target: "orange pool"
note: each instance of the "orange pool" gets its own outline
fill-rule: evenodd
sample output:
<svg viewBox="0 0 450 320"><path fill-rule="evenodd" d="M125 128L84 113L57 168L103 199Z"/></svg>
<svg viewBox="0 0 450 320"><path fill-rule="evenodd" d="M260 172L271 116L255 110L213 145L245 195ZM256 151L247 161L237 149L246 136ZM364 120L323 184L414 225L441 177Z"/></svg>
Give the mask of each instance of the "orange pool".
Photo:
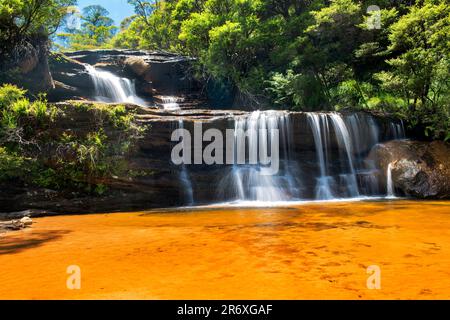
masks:
<svg viewBox="0 0 450 320"><path fill-rule="evenodd" d="M32 228L0 235L0 299L7 299L443 299L450 299L450 202L381 201L376 202L328 203L307 204L272 208L217 208L150 212L36 218ZM367 289L367 266L379 265L381 289ZM67 286L68 266L79 266L81 289L70 290Z"/></svg>

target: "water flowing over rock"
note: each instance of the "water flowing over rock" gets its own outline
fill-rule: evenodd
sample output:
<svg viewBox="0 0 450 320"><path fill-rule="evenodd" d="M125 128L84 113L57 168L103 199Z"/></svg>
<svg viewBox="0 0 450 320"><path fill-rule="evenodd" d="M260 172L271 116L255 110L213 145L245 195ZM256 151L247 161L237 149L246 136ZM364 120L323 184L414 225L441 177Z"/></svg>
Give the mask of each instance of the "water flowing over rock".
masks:
<svg viewBox="0 0 450 320"><path fill-rule="evenodd" d="M64 55L60 54L53 54L50 58L50 66L55 82L55 88L48 93L49 100L55 102L80 99L89 100L95 100L103 102L124 102L148 105L154 104L161 106L161 97L171 97L175 100L183 100L180 104L180 109L186 109L203 107L206 101L202 90L203 84L196 80L191 73L191 64L194 59L170 53L126 50L87 50L83 51L69 52Z"/></svg>
<svg viewBox="0 0 450 320"><path fill-rule="evenodd" d="M254 201L264 202L277 201L285 201L299 199L299 181L295 178L299 173L290 159L292 134L288 112L276 111L261 112L257 111L248 116L240 117L234 120L234 138L233 153L234 163L220 182L219 197L225 200ZM277 174L268 174L269 169L265 164L269 164L275 155L272 153L271 146L277 142L280 162L277 167ZM249 156L239 160L239 151ZM277 129L277 141L273 135ZM247 131L247 141L244 140ZM241 149L241 144L245 145Z"/></svg>
<svg viewBox="0 0 450 320"><path fill-rule="evenodd" d="M184 127L194 134L194 122L203 121L203 132L211 128L218 129L226 136L226 130L234 129L233 154L234 162L229 165L189 165L182 167L188 170L192 181L195 203L206 204L217 202L242 201L268 202L289 201L347 199L360 197L387 196L386 188L380 188L380 178L385 173L379 171L374 162L366 159L367 154L378 142L389 140L393 135L393 127L390 120L374 117L366 113L294 113L279 111L258 111L225 117L215 114L205 117L198 110L193 113L184 114ZM268 170L267 157L271 154L272 136L275 129L279 132L279 171L272 175L265 175L263 171ZM245 135L244 146L245 162L238 162L239 139ZM212 178L217 187L212 190L210 185ZM158 132L166 130L158 126ZM224 148L223 154L229 151Z"/></svg>
<svg viewBox="0 0 450 320"><path fill-rule="evenodd" d="M184 199L184 203L188 206L192 206L196 203L194 202L193 189L191 179L185 164L182 164L181 167L179 178L181 184L183 188L181 189L182 193L181 198ZM183 120L179 120L178 123L178 129L184 129L184 125Z"/></svg>
<svg viewBox="0 0 450 320"><path fill-rule="evenodd" d="M197 90L198 84L189 71L191 64L194 59L166 52L155 52L131 50L88 50L66 53L66 55L72 59L84 64L100 67L104 70L109 71L121 77L126 77L137 81L138 90L149 95L173 95L177 93L181 93L188 94Z"/></svg>
<svg viewBox="0 0 450 320"><path fill-rule="evenodd" d="M129 169L139 174L132 177L127 176L102 179L100 183L108 187L108 193L102 196L74 196L47 190L29 190L11 186L0 195L0 201L4 210L9 212L33 209L67 213L136 210L148 208L211 204L221 202L246 202L263 203L283 201L301 201L343 199L358 197L386 197L386 167L367 157L370 151L375 145L392 139L392 120L363 113L313 113L274 111L264 111L248 112L228 110L166 110L156 107L141 107L125 103L126 108L136 112L136 124L151 127L126 160ZM171 141L173 130L183 128L194 137L195 125L202 123L203 133L210 129L219 130L226 138L227 130L244 129L254 129L245 136L245 164L234 162L228 164L190 164L176 165L172 162L171 155L175 142ZM262 175L271 166L265 164L271 155L272 137L276 129L279 133L279 169L274 175ZM70 106L72 102L58 104L75 113L69 119L75 118L81 132L88 114ZM234 153L233 158L237 156L239 140L234 134L231 138L231 148ZM61 130L70 124L59 121L48 130ZM258 159L256 165L250 161L251 152L256 152ZM393 180L397 189L396 171L393 167ZM212 142L202 141L203 150ZM263 135L254 134L262 129L267 129ZM323 180L324 176L328 180L325 191ZM107 127L108 132L114 132L117 128ZM227 155L226 143L222 154ZM120 132L116 134L120 140Z"/></svg>
<svg viewBox="0 0 450 320"><path fill-rule="evenodd" d="M130 79L125 78L121 78L109 72L98 70L94 67L90 65L86 65L86 68L94 85L95 91L95 99L96 101L112 103L131 103L145 105L145 101L137 96L136 92L135 85Z"/></svg>
<svg viewBox="0 0 450 320"><path fill-rule="evenodd" d="M392 179L392 164L391 162L388 166L386 176L387 174L387 197L390 198L395 198L395 191Z"/></svg>

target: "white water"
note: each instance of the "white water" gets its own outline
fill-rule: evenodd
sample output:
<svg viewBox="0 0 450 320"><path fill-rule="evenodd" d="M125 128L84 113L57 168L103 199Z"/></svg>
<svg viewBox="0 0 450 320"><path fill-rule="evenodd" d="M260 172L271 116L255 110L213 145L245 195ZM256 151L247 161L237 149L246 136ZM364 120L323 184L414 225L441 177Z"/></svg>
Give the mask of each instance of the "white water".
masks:
<svg viewBox="0 0 450 320"><path fill-rule="evenodd" d="M146 105L145 101L137 96L134 84L132 81L126 78L121 78L107 71L101 71L90 65L86 65L86 69L90 76L93 82L95 90L95 100L100 102L113 103L130 103L142 105Z"/></svg>
<svg viewBox="0 0 450 320"><path fill-rule="evenodd" d="M186 204L186 205L191 206L195 204L194 199L194 195L192 183L187 169L185 164L182 164L180 173L180 177L179 177L183 188L184 200ZM184 125L183 120L179 120L179 124L178 129L184 129Z"/></svg>
<svg viewBox="0 0 450 320"><path fill-rule="evenodd" d="M355 167L354 151L355 139L351 137L358 137L358 142L360 145L359 137L360 133L359 129L360 125L360 118L350 118L348 127L342 115L337 113L307 113L308 123L312 132L315 144L320 176L317 177L315 195L317 200L329 200L334 199L338 196L333 190L340 189L343 196L355 198L360 196L360 194ZM333 128L334 136L338 144L339 149L342 156L338 159L341 164L341 169L338 176L334 177L330 172L330 168L332 164L329 154L331 135L331 128ZM352 135L351 136L349 128L351 128Z"/></svg>
<svg viewBox="0 0 450 320"><path fill-rule="evenodd" d="M393 183L392 174L392 164L391 162L388 166L386 176L387 174L387 197L390 198L395 198L395 191Z"/></svg>
<svg viewBox="0 0 450 320"><path fill-rule="evenodd" d="M181 109L179 103L182 102L182 99L178 97L168 96L163 96L165 97L161 97L162 102L162 106L164 110L172 111L175 110L179 110Z"/></svg>
<svg viewBox="0 0 450 320"><path fill-rule="evenodd" d="M391 135L392 139L397 140L405 139L406 138L405 134L405 130L404 125L402 120L400 123L396 123L392 122L390 125L390 127Z"/></svg>
<svg viewBox="0 0 450 320"><path fill-rule="evenodd" d="M255 111L248 117L243 117L235 119L234 123L235 135L235 141L234 150L242 150L240 147L241 139L240 134L247 133L245 149L246 158L245 164L239 163L238 156L235 151L235 160L230 172L224 176L220 184L222 189L220 193L221 199L232 199L240 201L277 202L282 201L286 201L298 198L298 188L297 183L291 171L296 169L289 162L289 153L291 135L289 114L279 111ZM275 130L279 131L280 157L280 169L277 175L267 175L263 174L267 167L269 160L269 152L274 141L273 140ZM259 154L259 160L254 157Z"/></svg>
<svg viewBox="0 0 450 320"><path fill-rule="evenodd" d="M331 190L331 185L333 182L333 178L327 175L328 152L329 128L328 118L326 114L314 113L308 113L307 117L308 117L309 126L311 127L314 139L316 150L320 171L320 175L317 179L316 194L316 199L325 200L329 200L335 198Z"/></svg>
<svg viewBox="0 0 450 320"><path fill-rule="evenodd" d="M353 143L346 125L341 115L336 113L331 113L330 117L332 121L340 149L344 149L347 157L348 163L348 171L340 174L340 177L345 186L347 190L347 196L352 197L359 197L360 194L355 171L354 164L353 151L352 147Z"/></svg>
<svg viewBox="0 0 450 320"><path fill-rule="evenodd" d="M235 154L235 163L220 181L219 199L236 203L282 203L288 201L304 201L311 198L318 201L332 201L342 199L362 199L382 196L379 191L379 182L376 168L373 163L364 160L369 152L380 140L380 129L374 119L369 115L350 114L345 116L339 113L307 113L307 124L315 143L315 152L317 159L315 166L318 170L316 175L312 172L308 172L308 177L315 179L316 186L314 191L302 189L302 175L298 166L303 164L292 158L292 141L293 137L289 113L280 111L256 111L245 117L239 117L234 120L235 138L234 151L239 150L238 134L245 131L247 135L245 148L246 165L239 164ZM272 177L261 174L265 168L262 164L266 159L260 156L266 155L271 145L271 132L275 129L279 130L280 138L280 172ZM398 138L404 135L401 124L393 124L389 135L395 133ZM260 154L259 162L251 155ZM266 133L261 136L261 131Z"/></svg>

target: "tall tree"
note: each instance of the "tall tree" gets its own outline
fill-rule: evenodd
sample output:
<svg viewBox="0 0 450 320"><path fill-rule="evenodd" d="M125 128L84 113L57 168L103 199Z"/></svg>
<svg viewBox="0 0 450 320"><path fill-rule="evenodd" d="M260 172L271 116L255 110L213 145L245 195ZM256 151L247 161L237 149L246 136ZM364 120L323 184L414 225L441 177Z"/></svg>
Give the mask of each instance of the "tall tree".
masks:
<svg viewBox="0 0 450 320"><path fill-rule="evenodd" d="M67 43L69 48L74 49L86 49L102 47L108 45L109 40L111 40L118 28L114 25L114 21L110 18L108 10L101 6L97 5L94 5L83 8L80 18L82 22L80 30L66 30L66 32L58 35Z"/></svg>

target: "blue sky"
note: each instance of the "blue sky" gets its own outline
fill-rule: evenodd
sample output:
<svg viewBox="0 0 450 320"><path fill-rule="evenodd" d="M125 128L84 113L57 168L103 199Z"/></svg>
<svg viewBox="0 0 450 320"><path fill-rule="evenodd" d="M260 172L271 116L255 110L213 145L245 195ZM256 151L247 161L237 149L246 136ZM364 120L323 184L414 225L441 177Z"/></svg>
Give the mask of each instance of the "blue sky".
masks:
<svg viewBox="0 0 450 320"><path fill-rule="evenodd" d="M117 26L119 26L121 21L125 18L134 14L133 7L127 3L127 0L78 0L78 8L82 9L87 6L92 5L100 5L107 9L110 13L110 17L114 20Z"/></svg>

